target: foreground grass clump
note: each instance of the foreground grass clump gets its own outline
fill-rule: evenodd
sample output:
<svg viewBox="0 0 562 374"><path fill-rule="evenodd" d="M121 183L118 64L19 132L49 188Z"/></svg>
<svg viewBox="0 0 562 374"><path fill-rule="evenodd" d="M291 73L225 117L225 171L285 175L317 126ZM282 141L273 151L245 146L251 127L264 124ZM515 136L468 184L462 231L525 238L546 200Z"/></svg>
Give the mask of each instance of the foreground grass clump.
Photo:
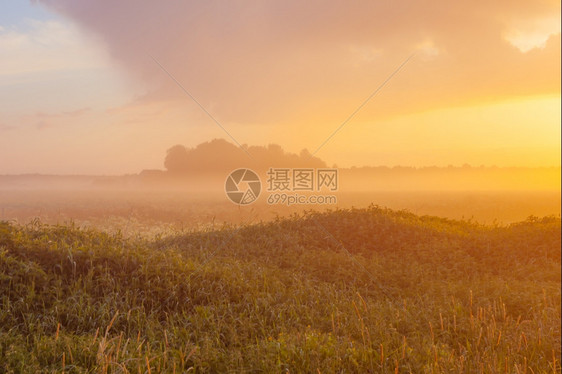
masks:
<svg viewBox="0 0 562 374"><path fill-rule="evenodd" d="M256 225L178 235L152 240L124 237L69 226L15 225L0 222L0 372L149 372L285 372L335 373L339 372L442 373L560 373L560 275L560 218L535 218L505 227L486 226L371 207L363 210L344 210L323 214L313 213Z"/></svg>

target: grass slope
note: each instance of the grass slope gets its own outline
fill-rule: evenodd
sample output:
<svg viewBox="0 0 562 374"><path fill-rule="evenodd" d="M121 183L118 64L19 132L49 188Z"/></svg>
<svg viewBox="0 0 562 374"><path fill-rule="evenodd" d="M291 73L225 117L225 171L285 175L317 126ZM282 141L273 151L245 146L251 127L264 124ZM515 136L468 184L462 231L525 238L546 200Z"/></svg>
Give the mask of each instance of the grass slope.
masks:
<svg viewBox="0 0 562 374"><path fill-rule="evenodd" d="M363 210L342 210L323 214L313 213L250 226L184 234L152 240L134 239L68 226L45 226L38 223L22 227L0 222L0 372L108 372L121 373L192 372L391 373L560 373L561 272L560 267L560 218L534 218L506 227L481 225L371 207Z"/></svg>

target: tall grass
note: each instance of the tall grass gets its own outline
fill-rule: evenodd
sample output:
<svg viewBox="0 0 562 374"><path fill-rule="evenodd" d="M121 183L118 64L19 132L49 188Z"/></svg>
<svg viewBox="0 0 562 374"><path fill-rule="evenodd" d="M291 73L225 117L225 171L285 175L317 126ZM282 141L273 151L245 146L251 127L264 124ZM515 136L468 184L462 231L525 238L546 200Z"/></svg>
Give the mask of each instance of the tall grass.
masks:
<svg viewBox="0 0 562 374"><path fill-rule="evenodd" d="M322 214L312 212L274 222L173 235L152 240L132 238L69 226L47 226L37 222L22 227L0 223L0 372L91 372L112 373L205 372L376 373L560 373L560 274L560 218L534 218L509 226L486 226L370 207L362 210L342 210Z"/></svg>

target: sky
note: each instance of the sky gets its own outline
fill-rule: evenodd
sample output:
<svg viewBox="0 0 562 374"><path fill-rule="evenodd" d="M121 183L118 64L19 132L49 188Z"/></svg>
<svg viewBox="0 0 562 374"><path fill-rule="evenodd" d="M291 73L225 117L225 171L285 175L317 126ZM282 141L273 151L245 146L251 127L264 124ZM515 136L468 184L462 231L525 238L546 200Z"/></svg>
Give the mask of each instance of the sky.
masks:
<svg viewBox="0 0 562 374"><path fill-rule="evenodd" d="M143 169L162 169L166 150L177 143L190 147L217 137L236 143L254 145L280 144L285 150L296 153L305 148L327 162L341 167L370 165L439 166L471 164L477 166L560 166L560 1L513 0L454 2L444 0L418 1L233 1L155 1L3 0L0 4L0 173L113 174L136 173Z"/></svg>

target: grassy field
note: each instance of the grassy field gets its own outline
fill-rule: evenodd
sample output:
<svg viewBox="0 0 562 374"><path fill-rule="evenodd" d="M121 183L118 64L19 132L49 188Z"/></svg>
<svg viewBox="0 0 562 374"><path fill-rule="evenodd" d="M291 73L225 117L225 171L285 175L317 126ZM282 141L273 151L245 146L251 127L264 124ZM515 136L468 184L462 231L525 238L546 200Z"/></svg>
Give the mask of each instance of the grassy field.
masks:
<svg viewBox="0 0 562 374"><path fill-rule="evenodd" d="M0 222L0 372L82 372L145 373L174 372L215 373L219 372L248 373L560 373L561 350L561 250L560 217L533 218L507 226L487 226L372 207L367 209L312 213L239 227L232 226L147 239L67 226L47 226L36 222L23 226Z"/></svg>

